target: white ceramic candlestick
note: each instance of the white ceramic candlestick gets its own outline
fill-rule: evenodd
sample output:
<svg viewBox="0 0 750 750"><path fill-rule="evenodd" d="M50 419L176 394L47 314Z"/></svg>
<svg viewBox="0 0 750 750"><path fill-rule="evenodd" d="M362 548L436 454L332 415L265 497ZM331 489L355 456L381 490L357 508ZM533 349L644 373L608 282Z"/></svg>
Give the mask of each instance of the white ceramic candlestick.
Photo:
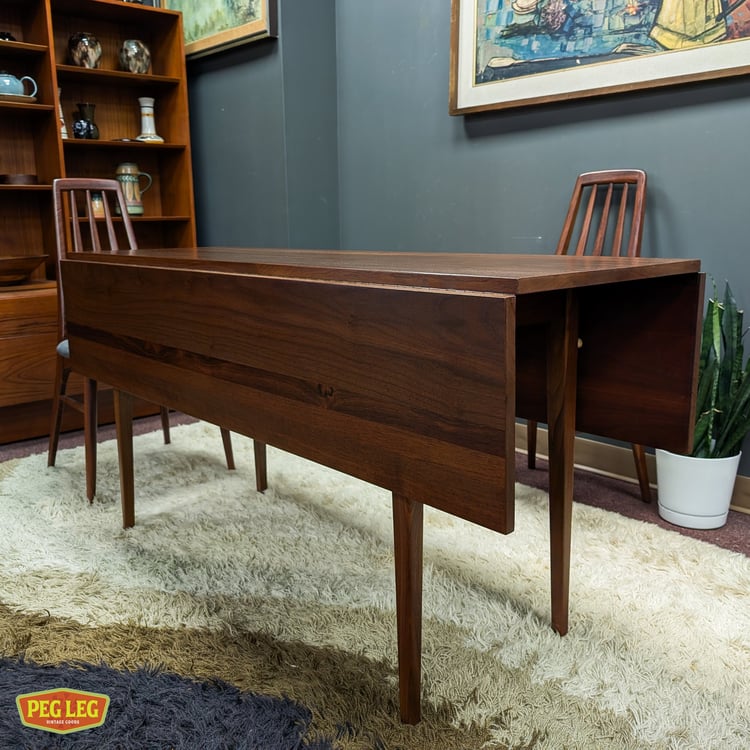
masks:
<svg viewBox="0 0 750 750"><path fill-rule="evenodd" d="M139 101L141 116L141 134L137 136L136 140L140 141L164 143L164 139L156 133L154 111L154 98L148 97L139 97Z"/></svg>
<svg viewBox="0 0 750 750"><path fill-rule="evenodd" d="M61 97L61 88L58 88L58 113L61 136L62 139L68 139L68 134L66 125L63 113Z"/></svg>

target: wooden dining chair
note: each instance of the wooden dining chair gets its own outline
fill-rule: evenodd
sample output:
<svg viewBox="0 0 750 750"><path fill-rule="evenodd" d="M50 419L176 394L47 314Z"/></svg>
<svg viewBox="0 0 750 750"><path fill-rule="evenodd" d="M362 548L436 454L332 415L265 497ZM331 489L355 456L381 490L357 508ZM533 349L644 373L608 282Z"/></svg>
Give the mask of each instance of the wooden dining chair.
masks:
<svg viewBox="0 0 750 750"><path fill-rule="evenodd" d="M64 405L71 407L84 414L84 441L86 476L86 492L89 502L93 502L96 486L97 408L97 381L83 375L83 392L80 396L67 393L68 381L72 371L65 313L65 303L61 281L60 261L67 253L90 252L115 252L121 249L137 249L137 242L119 183L112 179L60 178L53 181L53 205L55 217L58 308L58 336L56 369L48 453L48 466L55 466ZM230 431L220 428L228 469L235 469ZM161 405L160 412L165 444L170 442L169 419L168 409Z"/></svg>
<svg viewBox="0 0 750 750"><path fill-rule="evenodd" d="M647 177L644 171L636 169L624 169L588 172L581 174L577 178L556 250L556 254L629 256L634 257L640 256L645 209ZM643 445L633 444L632 448L641 496L643 502L651 502L651 495L645 451ZM528 466L532 470L536 465L537 422L529 420L527 427Z"/></svg>

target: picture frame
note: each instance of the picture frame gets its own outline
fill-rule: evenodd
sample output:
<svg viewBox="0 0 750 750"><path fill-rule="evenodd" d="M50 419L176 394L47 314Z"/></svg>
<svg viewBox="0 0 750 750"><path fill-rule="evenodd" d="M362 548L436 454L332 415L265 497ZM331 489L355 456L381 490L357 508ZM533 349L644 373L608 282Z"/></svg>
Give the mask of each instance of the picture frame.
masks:
<svg viewBox="0 0 750 750"><path fill-rule="evenodd" d="M693 0L452 0L451 15L449 110L452 115L533 105L739 75L750 72L750 10L739 0ZM678 10L690 6L696 12L692 25L675 28L674 19L687 17Z"/></svg>
<svg viewBox="0 0 750 750"><path fill-rule="evenodd" d="M277 0L235 0L231 5L222 0L161 0L162 7L182 11L185 40L185 52L188 59L198 58L255 41L261 39L277 36Z"/></svg>

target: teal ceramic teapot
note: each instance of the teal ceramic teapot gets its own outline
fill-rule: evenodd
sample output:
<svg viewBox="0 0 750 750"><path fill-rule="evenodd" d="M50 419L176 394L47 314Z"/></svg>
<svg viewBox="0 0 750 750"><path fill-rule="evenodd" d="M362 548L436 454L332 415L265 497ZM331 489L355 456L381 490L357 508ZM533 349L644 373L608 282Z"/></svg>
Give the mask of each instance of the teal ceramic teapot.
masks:
<svg viewBox="0 0 750 750"><path fill-rule="evenodd" d="M6 71L0 71L0 94L5 95L23 96L25 95L33 97L36 95L38 89L35 80L29 76L23 76L20 80ZM29 82L30 93L27 93L24 82Z"/></svg>

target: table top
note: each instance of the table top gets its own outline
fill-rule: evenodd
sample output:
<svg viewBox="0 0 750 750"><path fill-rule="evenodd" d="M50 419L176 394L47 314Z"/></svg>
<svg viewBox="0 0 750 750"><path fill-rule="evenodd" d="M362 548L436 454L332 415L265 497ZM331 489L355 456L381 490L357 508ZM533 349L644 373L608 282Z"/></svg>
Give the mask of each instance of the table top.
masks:
<svg viewBox="0 0 750 750"><path fill-rule="evenodd" d="M426 287L512 294L523 294L700 272L700 260L515 254L300 250L275 248L195 247L147 249L114 253L72 255L73 259L100 262L187 268L278 277Z"/></svg>

